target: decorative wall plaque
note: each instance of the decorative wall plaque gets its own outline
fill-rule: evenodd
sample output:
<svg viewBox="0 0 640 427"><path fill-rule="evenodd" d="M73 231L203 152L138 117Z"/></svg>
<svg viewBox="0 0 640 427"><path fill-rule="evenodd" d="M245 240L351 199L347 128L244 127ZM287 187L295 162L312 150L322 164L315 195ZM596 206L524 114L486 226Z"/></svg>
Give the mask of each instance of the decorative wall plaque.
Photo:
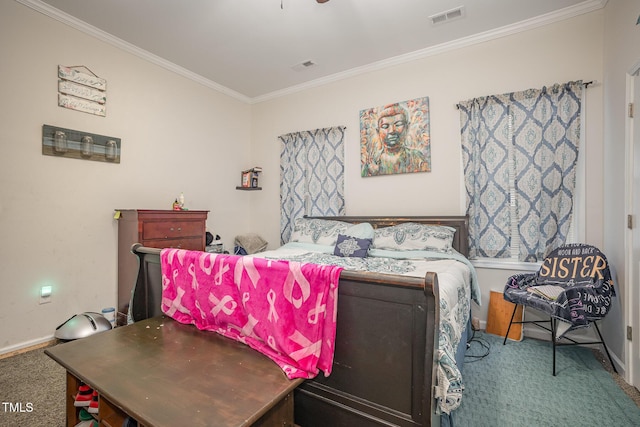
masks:
<svg viewBox="0 0 640 427"><path fill-rule="evenodd" d="M58 105L62 107L100 116L106 116L106 80L97 76L85 66L73 66L69 67L58 65Z"/></svg>

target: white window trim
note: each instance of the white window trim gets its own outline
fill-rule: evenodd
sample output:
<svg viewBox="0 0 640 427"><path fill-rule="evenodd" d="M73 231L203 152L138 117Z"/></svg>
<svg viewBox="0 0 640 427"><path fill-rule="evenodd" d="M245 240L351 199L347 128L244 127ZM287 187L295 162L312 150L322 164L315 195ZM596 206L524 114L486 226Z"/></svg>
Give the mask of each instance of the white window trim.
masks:
<svg viewBox="0 0 640 427"><path fill-rule="evenodd" d="M470 260L472 265L477 268L498 269L521 271L538 271L543 263L539 262L526 262L516 261L509 259L481 258L475 258L477 259Z"/></svg>

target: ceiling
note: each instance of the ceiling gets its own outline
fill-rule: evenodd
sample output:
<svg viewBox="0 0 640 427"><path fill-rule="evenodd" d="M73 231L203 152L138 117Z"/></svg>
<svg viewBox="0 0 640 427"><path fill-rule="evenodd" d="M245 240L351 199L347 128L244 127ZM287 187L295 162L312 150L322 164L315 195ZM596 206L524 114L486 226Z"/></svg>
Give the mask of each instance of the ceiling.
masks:
<svg viewBox="0 0 640 427"><path fill-rule="evenodd" d="M149 60L244 101L255 102L330 81L519 31L602 8L607 0L439 0L332 0L322 4L312 0L16 0L25 5ZM463 7L460 17L434 24L430 17L455 9ZM308 67L299 65L309 61L314 64Z"/></svg>

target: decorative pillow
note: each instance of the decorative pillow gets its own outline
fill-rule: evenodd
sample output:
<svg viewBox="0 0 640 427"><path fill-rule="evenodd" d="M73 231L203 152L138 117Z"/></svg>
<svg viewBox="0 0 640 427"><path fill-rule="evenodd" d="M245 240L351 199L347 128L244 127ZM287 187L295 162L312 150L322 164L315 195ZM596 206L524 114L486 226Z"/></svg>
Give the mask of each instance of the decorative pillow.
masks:
<svg viewBox="0 0 640 427"><path fill-rule="evenodd" d="M377 249L398 250L428 250L449 253L452 249L453 238L455 233L455 229L447 226L432 225L413 223L409 222L387 227L376 229L372 247Z"/></svg>
<svg viewBox="0 0 640 427"><path fill-rule="evenodd" d="M373 240L374 236L374 230L373 226L369 223L361 223L350 226L343 234L347 236L354 237L361 239L368 239Z"/></svg>
<svg viewBox="0 0 640 427"><path fill-rule="evenodd" d="M335 245L339 234L345 232L352 224L340 221L319 219L303 218L297 218L294 222L294 229L291 236L290 241L295 242L309 243L325 245Z"/></svg>
<svg viewBox="0 0 640 427"><path fill-rule="evenodd" d="M372 242L372 239L362 239L350 236L339 234L337 239L337 243L334 250L334 255L345 257L358 257L363 258L367 256L368 250Z"/></svg>

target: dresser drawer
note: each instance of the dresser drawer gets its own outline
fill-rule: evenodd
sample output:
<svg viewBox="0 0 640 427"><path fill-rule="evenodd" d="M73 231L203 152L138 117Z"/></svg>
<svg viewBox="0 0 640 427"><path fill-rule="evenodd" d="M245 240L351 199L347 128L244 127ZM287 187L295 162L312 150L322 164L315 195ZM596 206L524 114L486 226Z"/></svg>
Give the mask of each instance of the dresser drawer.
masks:
<svg viewBox="0 0 640 427"><path fill-rule="evenodd" d="M146 247L157 248L172 248L190 250L201 250L203 243L202 239L198 237L194 237L190 238L162 239L143 240L141 244Z"/></svg>
<svg viewBox="0 0 640 427"><path fill-rule="evenodd" d="M142 225L142 240L157 239L168 239L194 236L201 237L205 235L204 225L202 221L181 221L159 222L151 221L153 222L144 222Z"/></svg>

